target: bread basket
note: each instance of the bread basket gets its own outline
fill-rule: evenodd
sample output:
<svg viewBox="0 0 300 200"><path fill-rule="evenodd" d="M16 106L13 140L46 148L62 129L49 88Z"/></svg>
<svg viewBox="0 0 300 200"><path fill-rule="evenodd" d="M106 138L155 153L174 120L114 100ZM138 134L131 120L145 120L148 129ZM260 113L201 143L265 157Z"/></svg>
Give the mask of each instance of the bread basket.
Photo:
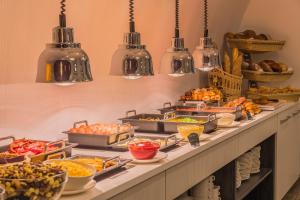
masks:
<svg viewBox="0 0 300 200"><path fill-rule="evenodd" d="M242 86L242 82L243 76L238 76L230 74L226 72L219 68L215 68L217 69L214 69L208 73L209 82L209 86L212 87L220 87L223 89L224 95L228 98L236 98L241 96Z"/></svg>

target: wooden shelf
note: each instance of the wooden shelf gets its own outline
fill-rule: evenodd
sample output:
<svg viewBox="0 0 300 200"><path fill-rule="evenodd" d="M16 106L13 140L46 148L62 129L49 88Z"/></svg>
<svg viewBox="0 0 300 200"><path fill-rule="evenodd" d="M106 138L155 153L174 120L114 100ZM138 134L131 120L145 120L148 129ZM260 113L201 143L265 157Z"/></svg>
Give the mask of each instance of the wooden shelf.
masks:
<svg viewBox="0 0 300 200"><path fill-rule="evenodd" d="M247 196L253 189L255 189L257 185L258 185L272 173L272 169L267 168L263 168L260 173L253 175L251 175L250 179L247 180L242 182L242 186L241 184L240 188L236 189L235 194L235 200L241 200Z"/></svg>

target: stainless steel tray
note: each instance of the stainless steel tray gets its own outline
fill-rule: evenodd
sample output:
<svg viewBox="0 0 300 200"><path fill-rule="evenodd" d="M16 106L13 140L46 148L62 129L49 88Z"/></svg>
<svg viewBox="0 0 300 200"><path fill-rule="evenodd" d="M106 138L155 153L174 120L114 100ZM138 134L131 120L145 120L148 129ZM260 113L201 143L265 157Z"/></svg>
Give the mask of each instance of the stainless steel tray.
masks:
<svg viewBox="0 0 300 200"><path fill-rule="evenodd" d="M210 133L214 131L217 127L217 119L216 114L211 114L207 116L189 116L183 115L177 116L174 118L172 119L180 118L184 118L186 117L191 118L197 120L202 120L206 122L202 123L194 123L176 122L170 122L166 120L162 123L164 123L164 128L165 132L169 132L174 133L178 132L177 127L177 125L203 125L204 127L204 133Z"/></svg>
<svg viewBox="0 0 300 200"><path fill-rule="evenodd" d="M77 158L98 158L104 160L102 168L104 169L101 172L97 171L95 177L96 178L98 178L105 174L108 174L118 169L120 169L126 165L128 163L132 161L131 159L121 159L120 156L112 157L95 156L85 155L75 155L73 156L68 159L73 160L74 160ZM112 166L108 167L106 167L106 164L109 162L115 162L116 164Z"/></svg>
<svg viewBox="0 0 300 200"><path fill-rule="evenodd" d="M177 138L175 134L171 135L167 135L163 136L164 135L151 134L151 135L146 133L144 134L137 134L133 137L135 138L128 139L130 140L119 142L121 143L114 144L112 148L123 149L129 150L128 149L127 144L131 141L135 139L150 139L156 141L154 140L159 140L164 144L160 146L160 151L163 151L170 148L174 147L180 143L183 139Z"/></svg>
<svg viewBox="0 0 300 200"><path fill-rule="evenodd" d="M69 143L63 140L58 140L60 141L51 142L47 141L40 141L42 142L48 142L45 147L45 151L42 153L37 155L31 156L29 154L28 158L29 158L31 162L41 162L49 159L62 158L66 157L70 157L72 153L72 148L78 145L74 143ZM11 136L7 136L7 137L0 138L0 141L11 140L13 141L16 140L15 137ZM0 147L0 152L4 152L9 151L9 144ZM58 147L59 148L53 151L48 151L48 147L49 145L53 145ZM35 141L39 141L41 140L32 140Z"/></svg>
<svg viewBox="0 0 300 200"><path fill-rule="evenodd" d="M230 112L225 110L224 112L215 112L211 111L210 113L209 109L203 110L203 109L200 104L192 106L182 105L176 105L172 106L170 102L164 104L164 108L158 110L162 113L161 114L169 112L175 112L176 115L186 115L203 116L207 116L212 114L223 113L230 113L235 115L235 120L237 121L243 118L242 113L242 108L239 106L235 108L227 108L232 110ZM216 108L219 109L223 107L207 107L212 109Z"/></svg>
<svg viewBox="0 0 300 200"><path fill-rule="evenodd" d="M224 110L225 111L217 112L210 111L208 110L216 108L219 109L223 107L207 107L209 108L205 110L201 110L201 112L193 114L196 116L199 116L212 114L225 113L229 113L235 115L235 121L238 121L242 119L243 118L242 111L242 107L240 106L238 106L234 108L228 108L224 107L223 106ZM228 109L228 111L225 110Z"/></svg>
<svg viewBox="0 0 300 200"><path fill-rule="evenodd" d="M163 104L163 108L159 109L158 109L162 115L163 114L173 112L177 115L192 115L198 112L184 111L178 111L178 109L191 109L189 108L197 109L197 110L201 108L197 107L197 105L193 104L195 105L188 105L190 106L184 105L173 105L169 102Z"/></svg>
<svg viewBox="0 0 300 200"><path fill-rule="evenodd" d="M162 121L167 118L168 118L169 114L168 113L160 114L137 114L136 110L131 110L126 112L126 117L124 118L118 119L120 120L124 123L128 123L136 127L136 131L141 132L164 132L163 124ZM152 120L143 120L141 119L146 119L149 118L156 118L160 120L150 121ZM133 114L132 116L130 115Z"/></svg>
<svg viewBox="0 0 300 200"><path fill-rule="evenodd" d="M62 132L68 134L68 138L69 142L74 143L76 143L81 146L92 147L110 147L112 143L113 144L129 138L133 136L134 134L134 130L132 129L128 132L121 133L117 133L106 135L94 134L76 133L72 133L69 131ZM76 128L78 125L83 124L88 125L88 123L85 119L85 121L75 122L73 127Z"/></svg>

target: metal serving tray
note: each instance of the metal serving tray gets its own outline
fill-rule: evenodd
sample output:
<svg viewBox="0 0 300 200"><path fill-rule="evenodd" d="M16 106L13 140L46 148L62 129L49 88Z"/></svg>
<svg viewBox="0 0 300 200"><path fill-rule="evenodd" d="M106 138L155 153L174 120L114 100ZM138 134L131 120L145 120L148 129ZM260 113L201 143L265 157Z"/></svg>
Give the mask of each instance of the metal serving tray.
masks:
<svg viewBox="0 0 300 200"><path fill-rule="evenodd" d="M81 146L92 147L109 147L113 144L129 138L133 136L134 134L134 130L132 129L128 132L121 133L117 133L106 135L94 134L76 133L72 133L69 131L62 132L68 134L68 138L69 142L74 143L76 143ZM85 121L75 122L73 127L76 128L78 125L83 124L88 125L88 123L85 119Z"/></svg>
<svg viewBox="0 0 300 200"><path fill-rule="evenodd" d="M207 116L191 116L181 115L174 118L172 119L183 118L187 117L197 120L202 120L206 122L202 123L194 123L176 122L170 122L166 120L162 123L164 123L164 128L165 132L169 132L174 133L178 132L177 127L177 125L203 125L204 127L204 133L210 133L214 131L217 127L217 119L216 114L211 114Z"/></svg>
<svg viewBox="0 0 300 200"><path fill-rule="evenodd" d="M175 112L176 115L188 115L203 116L207 116L212 114L223 113L230 113L235 115L235 120L237 121L241 119L242 119L242 107L240 106L234 108L226 107L209 107L203 108L200 104L192 106L182 105L178 105L172 106L170 102L164 104L164 108L160 109L159 109L162 114L164 113L171 112ZM213 109L217 109L221 110L223 109L224 111L215 112Z"/></svg>
<svg viewBox="0 0 300 200"><path fill-rule="evenodd" d="M162 121L170 117L170 115L169 113L159 114L137 114L136 110L131 110L126 112L126 118L122 118L118 120L120 120L124 123L128 123L136 127L136 131L141 132L159 133L164 132L164 127ZM148 118L157 118L160 119L155 121L147 120L143 120L141 119L146 119ZM173 115L175 114L174 112ZM132 116L130 115L133 114Z"/></svg>
<svg viewBox="0 0 300 200"><path fill-rule="evenodd" d="M78 145L74 143L69 143L63 140L61 140L53 142L37 140L33 140L33 141L40 142L48 142L45 147L45 151L43 153L36 155L29 155L28 158L29 158L31 162L41 162L50 159L62 158L66 157L70 157L72 153L72 148ZM9 148L10 144L8 144L0 147L0 152L4 152L9 151ZM0 138L0 141L11 140L13 141L16 140L15 137L11 136L7 136L7 137ZM49 151L47 150L49 145L53 145L59 147L58 149L53 151Z"/></svg>
<svg viewBox="0 0 300 200"><path fill-rule="evenodd" d="M132 161L131 159L121 159L120 156L112 157L95 156L85 155L75 155L73 156L68 159L73 160L74 160L77 158L93 158L91 159L98 158L104 160L103 165L103 169L101 172L97 171L95 175L95 178L98 178L105 174L108 174L115 170L120 169L126 165L128 163ZM115 165L108 167L106 167L106 165L108 162L112 162L116 163Z"/></svg>
<svg viewBox="0 0 300 200"><path fill-rule="evenodd" d="M131 141L135 139L145 139L156 140L160 140L165 144L161 145L160 150L161 151L174 147L180 143L183 139L177 138L175 134L171 135L164 135L150 134L144 133L146 134L137 134L132 138L126 141L121 141L120 143L114 144L112 148L123 149L128 150L127 144Z"/></svg>
<svg viewBox="0 0 300 200"><path fill-rule="evenodd" d="M192 115L198 112L199 111L196 111L201 108L197 107L197 105L188 105L190 106L184 105L177 105L171 106L173 105L169 102L163 104L163 108L159 109L158 109L162 115L163 114L173 112L177 115ZM197 109L196 110L195 112L188 111L188 109ZM177 109L187 109L186 111L180 111Z"/></svg>
<svg viewBox="0 0 300 200"><path fill-rule="evenodd" d="M238 121L242 119L243 118L242 111L242 107L240 106L238 106L233 108L229 107L208 107L205 109L201 110L201 112L195 114L195 116L207 115L212 114L225 113L229 113L235 115L235 121ZM222 111L216 112L212 110L214 109L220 109L224 111Z"/></svg>

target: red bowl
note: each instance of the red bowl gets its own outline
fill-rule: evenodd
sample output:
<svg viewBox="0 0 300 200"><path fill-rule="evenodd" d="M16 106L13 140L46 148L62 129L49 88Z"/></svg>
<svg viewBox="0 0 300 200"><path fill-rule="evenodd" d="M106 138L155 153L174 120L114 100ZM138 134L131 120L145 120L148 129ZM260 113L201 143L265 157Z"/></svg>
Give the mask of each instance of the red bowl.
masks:
<svg viewBox="0 0 300 200"><path fill-rule="evenodd" d="M133 156L135 158L139 160L145 160L154 158L158 151L160 147L160 144L156 142L148 141L142 141L140 142L133 142L128 144L128 147L130 152Z"/></svg>

